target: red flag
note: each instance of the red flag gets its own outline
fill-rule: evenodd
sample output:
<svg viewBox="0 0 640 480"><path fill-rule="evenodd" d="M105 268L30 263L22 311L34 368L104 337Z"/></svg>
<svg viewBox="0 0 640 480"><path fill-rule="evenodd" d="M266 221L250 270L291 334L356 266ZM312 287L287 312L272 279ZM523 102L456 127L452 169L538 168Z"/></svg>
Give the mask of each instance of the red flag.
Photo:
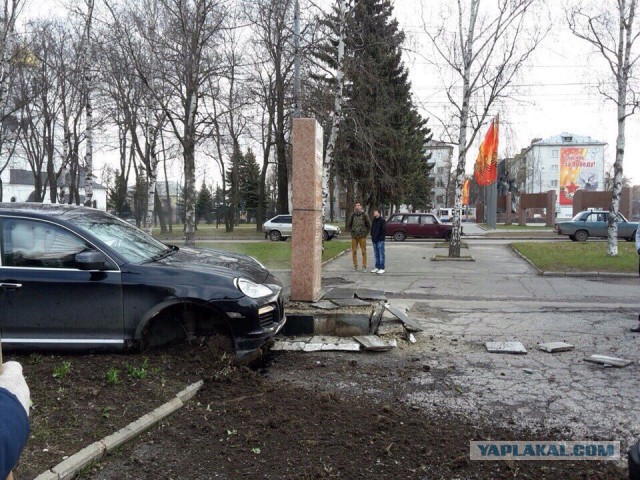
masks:
<svg viewBox="0 0 640 480"><path fill-rule="evenodd" d="M469 195L470 183L470 179L466 179L463 185L462 190L462 198L461 202L463 206L468 206L469 204Z"/></svg>
<svg viewBox="0 0 640 480"><path fill-rule="evenodd" d="M497 160L498 144L499 118L495 117L480 147L474 170L474 175L477 183L481 186L486 186L491 184L497 180Z"/></svg>

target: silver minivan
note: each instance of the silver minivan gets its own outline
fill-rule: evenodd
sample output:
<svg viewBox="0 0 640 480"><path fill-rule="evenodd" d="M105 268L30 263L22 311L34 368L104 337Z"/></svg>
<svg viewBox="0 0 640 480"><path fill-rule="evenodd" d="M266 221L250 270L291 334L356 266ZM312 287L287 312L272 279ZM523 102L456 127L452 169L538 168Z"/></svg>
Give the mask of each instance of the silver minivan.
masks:
<svg viewBox="0 0 640 480"><path fill-rule="evenodd" d="M263 224L263 230L265 233L265 238L268 238L272 241L284 241L292 235L292 215L288 214L281 214L269 220ZM340 228L329 224L325 224L323 230L323 240L329 241L340 234Z"/></svg>

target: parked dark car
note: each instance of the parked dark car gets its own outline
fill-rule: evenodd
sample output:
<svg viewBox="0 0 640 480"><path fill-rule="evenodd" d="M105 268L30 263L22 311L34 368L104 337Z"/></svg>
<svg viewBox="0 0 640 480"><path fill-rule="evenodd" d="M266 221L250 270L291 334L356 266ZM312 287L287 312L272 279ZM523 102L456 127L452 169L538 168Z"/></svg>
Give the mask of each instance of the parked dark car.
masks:
<svg viewBox="0 0 640 480"><path fill-rule="evenodd" d="M247 256L210 249L180 248L162 243L126 222L100 210L64 205L0 203L0 325L3 346L25 349L125 349L161 345L175 341L215 335L241 360L247 360L259 354L261 347L282 328L285 322L281 282L254 259Z"/></svg>
<svg viewBox="0 0 640 480"><path fill-rule="evenodd" d="M560 222L555 225L556 232L560 235L568 235L571 240L576 241L585 241L590 237L607 237L608 221L608 211L597 210L590 210L578 213L571 221ZM636 222L629 222L622 214L618 213L616 218L617 226L617 234L619 238L631 241L635 241L635 234L639 224Z"/></svg>
<svg viewBox="0 0 640 480"><path fill-rule="evenodd" d="M387 222L387 236L391 236L395 241L404 241L407 237L420 238L442 238L449 242L451 237L453 226L450 224L443 224L435 215L427 213L398 213L390 216Z"/></svg>

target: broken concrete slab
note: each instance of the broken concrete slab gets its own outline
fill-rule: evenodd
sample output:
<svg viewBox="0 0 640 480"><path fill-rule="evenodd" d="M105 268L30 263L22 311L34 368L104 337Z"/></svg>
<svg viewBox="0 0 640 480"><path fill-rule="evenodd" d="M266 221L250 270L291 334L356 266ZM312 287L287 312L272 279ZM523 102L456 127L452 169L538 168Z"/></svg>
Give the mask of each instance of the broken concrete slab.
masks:
<svg viewBox="0 0 640 480"><path fill-rule="evenodd" d="M538 345L540 350L547 351L545 352L552 353L563 352L572 350L576 349L574 345L563 342L551 342L547 343L543 343Z"/></svg>
<svg viewBox="0 0 640 480"><path fill-rule="evenodd" d="M331 336L315 336L305 345L303 351L307 352L316 351L360 351L360 344L352 339L351 338L347 338Z"/></svg>
<svg viewBox="0 0 640 480"><path fill-rule="evenodd" d="M407 330L411 332L419 332L424 330L418 325L415 319L411 319L408 315L398 308L394 307L387 303L385 304L385 308L403 323Z"/></svg>
<svg viewBox="0 0 640 480"><path fill-rule="evenodd" d="M387 299L385 292L380 290L368 289L357 289L356 294L357 298L364 300L381 300L386 301Z"/></svg>
<svg viewBox="0 0 640 480"><path fill-rule="evenodd" d="M379 302L374 305L369 320L369 333L374 334L378 333L378 331L385 309L383 302Z"/></svg>
<svg viewBox="0 0 640 480"><path fill-rule="evenodd" d="M485 345L489 353L496 353L519 354L526 354L527 350L526 349L521 342L486 342Z"/></svg>
<svg viewBox="0 0 640 480"><path fill-rule="evenodd" d="M389 340L384 340L379 337L375 335L364 335L362 336L354 336L353 338L363 346L365 350L372 351L387 351L393 348L397 347L397 343L395 339Z"/></svg>
<svg viewBox="0 0 640 480"><path fill-rule="evenodd" d="M331 301L337 306L344 307L367 306L371 304L362 300L358 298L348 298L346 299L335 299Z"/></svg>
<svg viewBox="0 0 640 480"><path fill-rule="evenodd" d="M318 309L326 310L330 310L339 308L339 305L331 301L327 300L323 300L315 303L312 303L311 306Z"/></svg>
<svg viewBox="0 0 640 480"><path fill-rule="evenodd" d="M601 364L605 366L611 366L620 368L625 367L633 363L633 361L621 358L595 354L584 359L585 361L595 363Z"/></svg>
<svg viewBox="0 0 640 480"><path fill-rule="evenodd" d="M391 321L385 321L381 322L376 333L380 336L393 336L406 337L406 331L405 327L401 322L397 320Z"/></svg>
<svg viewBox="0 0 640 480"><path fill-rule="evenodd" d="M276 340L271 348L272 351L303 351L305 346L308 342L302 341Z"/></svg>
<svg viewBox="0 0 640 480"><path fill-rule="evenodd" d="M331 288L324 296L324 300L343 299L351 299L355 297L356 290L352 288Z"/></svg>

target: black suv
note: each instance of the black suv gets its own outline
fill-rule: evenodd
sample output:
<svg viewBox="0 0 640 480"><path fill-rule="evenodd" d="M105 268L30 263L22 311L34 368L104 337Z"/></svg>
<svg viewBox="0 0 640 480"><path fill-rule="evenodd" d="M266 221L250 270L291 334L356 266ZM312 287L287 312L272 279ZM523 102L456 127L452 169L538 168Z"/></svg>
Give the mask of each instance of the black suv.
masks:
<svg viewBox="0 0 640 480"><path fill-rule="evenodd" d="M262 346L281 329L285 321L281 282L254 259L247 256L209 249L180 248L162 243L126 222L100 210L64 205L0 203L0 328L3 346L30 349L40 348L89 349L123 349L141 346L155 346L195 337L217 335L234 352L238 360L247 360L259 353Z"/></svg>

